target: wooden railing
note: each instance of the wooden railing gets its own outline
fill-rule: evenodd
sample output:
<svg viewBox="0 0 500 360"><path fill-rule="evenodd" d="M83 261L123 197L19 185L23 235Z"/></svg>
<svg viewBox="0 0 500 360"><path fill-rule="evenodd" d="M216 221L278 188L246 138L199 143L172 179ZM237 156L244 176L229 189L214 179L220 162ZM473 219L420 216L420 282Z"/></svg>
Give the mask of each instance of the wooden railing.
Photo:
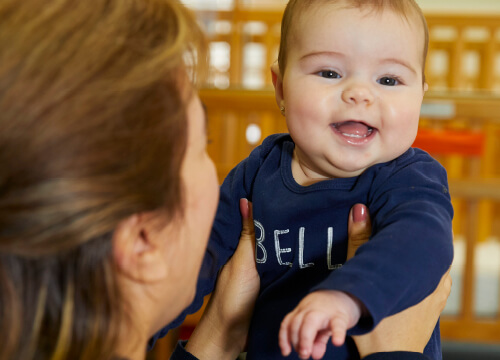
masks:
<svg viewBox="0 0 500 360"><path fill-rule="evenodd" d="M459 340L471 342L496 343L500 342L500 310L497 306L496 314L489 316L478 316L475 311L476 286L478 277L476 272L475 255L479 241L477 229L482 221L480 207L482 202L487 201L493 203L498 207L500 203L500 178L495 179L471 180L456 180L450 182L450 194L455 198L461 199L466 205L462 208L465 213L462 219L465 228L466 250L466 255L461 287L461 305L458 314L451 316L442 316L441 321L441 331L443 339L454 340ZM499 229L489 228L492 234L499 236ZM497 279L499 274L492 274Z"/></svg>
<svg viewBox="0 0 500 360"><path fill-rule="evenodd" d="M425 13L430 33L430 41L426 72L426 77L431 90L500 90L500 15L492 14L445 14ZM256 88L272 84L269 67L277 58L280 35L280 25L283 8L262 9L248 8L240 5L231 11L198 11L199 17L206 26L210 42L222 52L214 57L209 83L220 88L227 88L231 86L242 86ZM248 57L249 52L258 57L255 61Z"/></svg>

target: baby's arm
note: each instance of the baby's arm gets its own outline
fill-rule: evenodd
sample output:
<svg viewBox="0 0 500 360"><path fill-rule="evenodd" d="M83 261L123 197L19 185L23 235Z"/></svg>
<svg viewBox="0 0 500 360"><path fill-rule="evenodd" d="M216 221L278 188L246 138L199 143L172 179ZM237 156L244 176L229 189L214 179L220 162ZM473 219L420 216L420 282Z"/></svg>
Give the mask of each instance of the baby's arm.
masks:
<svg viewBox="0 0 500 360"><path fill-rule="evenodd" d="M334 346L339 346L344 343L347 330L356 324L364 310L364 306L355 298L344 292L331 290L318 290L306 296L292 312L287 315L281 325L279 341L283 356L289 355L293 346L302 358L309 358L318 359L322 358L326 350L326 345L331 335ZM352 258L359 247L368 241L371 234L371 221L364 205L358 204L351 209L349 216L348 237L349 237L347 259Z"/></svg>
<svg viewBox="0 0 500 360"><path fill-rule="evenodd" d="M302 359L307 359L312 356L315 359L320 359L324 355L328 340L331 336L334 345L340 346L344 343L347 330L355 325L361 317L362 311L362 305L358 300L343 292L332 290L319 290L308 295L300 302L296 308L285 317L281 325L279 336L279 341L283 356L289 355L293 347Z"/></svg>
<svg viewBox="0 0 500 360"><path fill-rule="evenodd" d="M367 306L365 321L357 326L353 335L362 333L372 328L383 318L401 311L419 302L433 291L440 277L451 264L453 250L452 246L451 225L452 210L446 185L446 175L430 162L428 167L421 165L420 171L414 171L408 166L404 167L389 182L383 175L377 183L378 189L370 195L371 209L376 216L374 227L375 232L370 242L362 247L355 257L330 275L324 282L314 287L312 293L325 290L335 290L350 294Z"/></svg>

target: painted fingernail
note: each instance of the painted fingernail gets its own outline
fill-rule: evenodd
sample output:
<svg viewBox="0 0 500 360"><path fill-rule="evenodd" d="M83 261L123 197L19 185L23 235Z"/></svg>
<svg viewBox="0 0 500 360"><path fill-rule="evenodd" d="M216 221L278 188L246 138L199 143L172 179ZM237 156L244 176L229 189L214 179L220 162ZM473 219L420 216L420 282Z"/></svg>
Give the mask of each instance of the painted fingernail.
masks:
<svg viewBox="0 0 500 360"><path fill-rule="evenodd" d="M367 214L366 210L366 206L362 204L355 204L353 208L353 218L354 222L362 222L366 220Z"/></svg>
<svg viewBox="0 0 500 360"><path fill-rule="evenodd" d="M240 209L242 216L246 219L248 218L249 214L249 203L247 199L245 198L241 198L240 201Z"/></svg>

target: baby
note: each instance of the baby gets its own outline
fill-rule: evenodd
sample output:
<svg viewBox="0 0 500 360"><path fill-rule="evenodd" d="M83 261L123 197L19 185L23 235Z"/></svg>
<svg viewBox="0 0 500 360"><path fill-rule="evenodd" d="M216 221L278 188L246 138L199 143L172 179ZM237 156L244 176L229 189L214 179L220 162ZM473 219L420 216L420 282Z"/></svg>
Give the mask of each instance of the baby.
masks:
<svg viewBox="0 0 500 360"><path fill-rule="evenodd" d="M453 214L445 169L425 152L411 147L417 133L421 103L427 87L424 71L429 33L423 15L415 0L290 0L284 14L278 67L272 69L277 102L286 120L289 133L270 136L230 173L222 185L220 203L193 306L189 311L199 306L203 296L212 290L216 273L236 249L240 231L239 198L252 200L256 235L256 260L261 282L261 289L255 308L249 336L247 359L301 358L360 359L352 341L345 341L346 331L351 335L362 334L374 328L383 318L416 304L432 292L451 264L453 255L451 222ZM355 257L346 264L347 224L350 208L357 203L366 203L372 216L373 232L370 241L359 249ZM433 359L442 359L438 324L424 353Z"/></svg>

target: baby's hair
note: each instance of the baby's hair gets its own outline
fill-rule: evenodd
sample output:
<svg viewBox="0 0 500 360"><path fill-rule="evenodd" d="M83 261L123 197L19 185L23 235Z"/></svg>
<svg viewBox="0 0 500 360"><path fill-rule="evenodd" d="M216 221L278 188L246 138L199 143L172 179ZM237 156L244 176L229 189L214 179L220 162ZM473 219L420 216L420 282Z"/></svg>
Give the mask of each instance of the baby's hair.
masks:
<svg viewBox="0 0 500 360"><path fill-rule="evenodd" d="M290 0L285 9L281 26L281 38L278 58L278 62L281 75L284 76L286 65L289 41L292 31L293 23L297 21L297 17L307 9L316 6L324 4L339 4L341 9L357 8L358 9L369 9L376 12L381 12L388 10L402 16L407 22L411 16L420 19L424 32L424 45L422 69L423 81L425 84L425 74L424 74L426 59L428 50L429 36L427 23L422 11L415 0Z"/></svg>

